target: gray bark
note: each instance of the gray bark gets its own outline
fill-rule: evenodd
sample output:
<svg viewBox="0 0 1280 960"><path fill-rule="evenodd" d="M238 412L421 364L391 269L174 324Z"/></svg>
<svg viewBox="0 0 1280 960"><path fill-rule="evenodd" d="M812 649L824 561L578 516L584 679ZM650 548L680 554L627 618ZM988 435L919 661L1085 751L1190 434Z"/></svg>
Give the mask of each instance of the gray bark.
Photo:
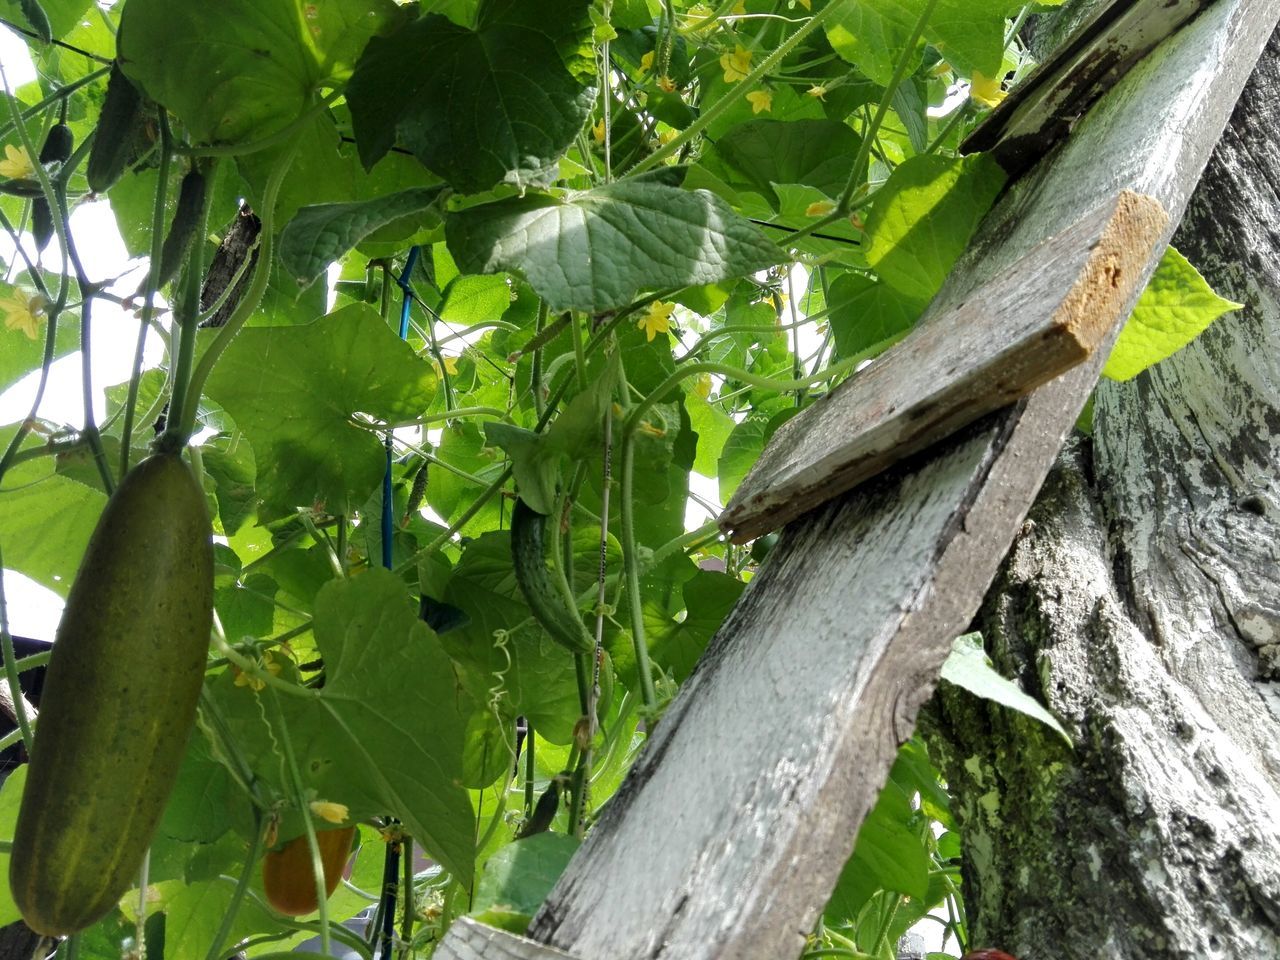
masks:
<svg viewBox="0 0 1280 960"><path fill-rule="evenodd" d="M1078 441L1060 458L977 621L998 667L1038 694L1072 731L1077 748L1067 751L1041 726L945 687L924 715L931 744L954 791L965 842L965 888L975 945L997 946L1025 959L1280 958L1280 577L1280 359L1280 57L1280 34L1273 37L1204 176L1174 241L1220 293L1246 304L1178 354L1128 384L1107 383L1098 390L1094 442Z"/></svg>

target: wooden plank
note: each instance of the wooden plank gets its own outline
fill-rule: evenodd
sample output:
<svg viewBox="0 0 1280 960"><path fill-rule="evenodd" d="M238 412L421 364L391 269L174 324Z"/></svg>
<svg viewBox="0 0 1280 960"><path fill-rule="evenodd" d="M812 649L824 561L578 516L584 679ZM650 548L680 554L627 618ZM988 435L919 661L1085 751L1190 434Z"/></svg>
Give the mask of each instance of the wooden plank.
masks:
<svg viewBox="0 0 1280 960"><path fill-rule="evenodd" d="M1075 121L1142 58L1214 0L1112 0L1081 25L1067 41L1023 79L963 142L961 153L990 151L1007 171L1016 176L1030 168L1066 137Z"/></svg>
<svg viewBox="0 0 1280 960"><path fill-rule="evenodd" d="M433 960L578 960L569 954L510 933L486 926L472 918L464 916L459 918L450 926L448 934L432 955Z"/></svg>
<svg viewBox="0 0 1280 960"><path fill-rule="evenodd" d="M952 309L928 312L909 337L778 430L718 519L734 542L744 542L775 529L985 415L1010 403L1089 357L1112 326L1123 319L1163 221L1140 215L1141 197L1124 191L1066 230L1041 243L995 279Z"/></svg>
<svg viewBox="0 0 1280 960"><path fill-rule="evenodd" d="M1104 350L1087 362L1003 411L791 525L665 716L619 794L610 802L531 927L530 936L586 958L689 960L769 960L797 956L894 758L896 744L910 732L919 702L930 693L953 636L966 625L1093 381ZM1077 126L1061 151L1014 186L993 212L939 297L955 306L1100 199L1127 188L1154 197L1176 222L1280 9L1275 0L1220 0L1121 81Z"/></svg>

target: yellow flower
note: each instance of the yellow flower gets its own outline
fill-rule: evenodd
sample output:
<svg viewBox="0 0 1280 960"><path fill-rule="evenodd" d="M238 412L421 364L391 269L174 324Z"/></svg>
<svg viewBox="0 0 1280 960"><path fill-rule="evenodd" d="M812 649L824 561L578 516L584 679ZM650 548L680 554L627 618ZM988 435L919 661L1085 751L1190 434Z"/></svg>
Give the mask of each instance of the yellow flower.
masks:
<svg viewBox="0 0 1280 960"><path fill-rule="evenodd" d="M673 93L676 89L676 85L673 79L667 75L663 75L657 79L656 83L659 89L667 93Z"/></svg>
<svg viewBox="0 0 1280 960"><path fill-rule="evenodd" d="M825 101L825 96L829 89L823 85L813 85L806 91L807 95L816 99Z"/></svg>
<svg viewBox="0 0 1280 960"><path fill-rule="evenodd" d="M47 302L43 296L37 293L28 293L16 287L10 296L0 297L0 309L5 315L5 325L8 330L21 330L29 339L36 340L39 335L39 326L47 307Z"/></svg>
<svg viewBox="0 0 1280 960"><path fill-rule="evenodd" d="M1007 96L1007 92L1002 89L1001 80L997 78L988 78L975 69L971 80L970 91L971 99L987 107L994 107Z"/></svg>
<svg viewBox="0 0 1280 960"><path fill-rule="evenodd" d="M343 823L348 819L349 811L347 805L326 801L310 801L309 806L310 810L314 815L327 822L337 824Z"/></svg>
<svg viewBox="0 0 1280 960"><path fill-rule="evenodd" d="M710 374L702 373L695 378L693 386L695 394L704 400L709 398L712 386L712 380Z"/></svg>
<svg viewBox="0 0 1280 960"><path fill-rule="evenodd" d="M732 83L744 79L749 73L751 68L752 52L737 44L733 53L726 53L720 57L719 62L724 72L724 79L726 83Z"/></svg>
<svg viewBox="0 0 1280 960"><path fill-rule="evenodd" d="M35 173L35 166L31 158L23 148L12 144L7 144L4 149L5 157L0 163L0 175L14 179L31 179Z"/></svg>
<svg viewBox="0 0 1280 960"><path fill-rule="evenodd" d="M798 0L801 6L803 6L806 11L811 11L811 0Z"/></svg>
<svg viewBox="0 0 1280 960"><path fill-rule="evenodd" d="M648 436L661 439L667 436L666 430L658 427L650 422L642 420L637 426L638 432Z"/></svg>
<svg viewBox="0 0 1280 960"><path fill-rule="evenodd" d="M738 0L738 1L729 13L732 15L746 15L747 12L745 4L745 0Z"/></svg>
<svg viewBox="0 0 1280 960"><path fill-rule="evenodd" d="M766 90L749 91L746 95L746 99L751 103L753 114L770 111L772 106L772 93Z"/></svg>
<svg viewBox="0 0 1280 960"><path fill-rule="evenodd" d="M233 667L235 678L234 684L237 688L246 686L256 692L263 690L267 684L261 677L243 672L239 667ZM272 676L279 676L283 665L274 658L272 653L268 652L263 655L261 667Z"/></svg>
<svg viewBox="0 0 1280 960"><path fill-rule="evenodd" d="M805 216L816 217L820 217L829 214L836 209L835 203L829 200L821 200L809 204L805 211Z"/></svg>
<svg viewBox="0 0 1280 960"><path fill-rule="evenodd" d="M605 138L605 120L602 118L592 126L592 135L595 141L599 145L603 145Z"/></svg>
<svg viewBox="0 0 1280 960"><path fill-rule="evenodd" d="M665 333L669 332L670 317L675 307L674 303L658 301L653 301L648 307L645 313L637 323L638 328L645 331L648 342L652 342L657 333Z"/></svg>
<svg viewBox="0 0 1280 960"><path fill-rule="evenodd" d="M640 61L639 70L640 73L646 73L651 69L654 61L654 51L647 51L642 57Z"/></svg>
<svg viewBox="0 0 1280 960"><path fill-rule="evenodd" d="M450 376L457 376L459 372L458 367L458 358L453 356L443 356L443 370ZM439 374L441 369L439 361L434 362L437 374Z"/></svg>

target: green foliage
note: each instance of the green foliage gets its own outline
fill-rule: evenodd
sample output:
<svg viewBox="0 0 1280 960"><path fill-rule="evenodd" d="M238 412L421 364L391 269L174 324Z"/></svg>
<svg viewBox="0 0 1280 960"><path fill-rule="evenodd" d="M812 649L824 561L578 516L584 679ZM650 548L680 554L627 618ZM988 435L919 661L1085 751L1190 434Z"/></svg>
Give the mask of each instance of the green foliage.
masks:
<svg viewBox="0 0 1280 960"><path fill-rule="evenodd" d="M1117 381L1128 380L1184 347L1223 314L1244 306L1216 295L1199 273L1176 249L1169 247L1122 330L1103 371L1104 376Z"/></svg>
<svg viewBox="0 0 1280 960"><path fill-rule="evenodd" d="M991 159L954 154L979 115L955 83L1028 66L1027 51L1004 35L1021 2L896 0L727 4L493 0L234 0L194 5L141 0L0 0L4 15L75 48L30 44L39 79L0 101L1 147L38 146L63 113L76 145L98 136L94 154L47 164L54 191L72 209L104 193L131 257L155 255L193 164L209 170L207 231L158 294L148 343L163 345L163 364L110 387L101 422L60 424L41 411L0 429L0 545L6 566L65 593L123 460L143 457L168 406L196 410L190 450L214 518L216 629L199 722L152 850L148 955L203 960L231 911L223 955L242 938L251 957L289 948L315 932L274 915L261 900L259 840L302 835L312 802L340 804L364 826L352 881L378 896L386 836L408 836L436 862L413 879L418 913L407 947L424 958L442 934L439 918L470 912L515 930L526 924L769 550L729 546L701 525L732 494L777 428L832 388L831 363L875 355L911 331L1005 183ZM898 932L945 903L964 934L958 846L945 789L919 743L907 743L863 830L811 946L881 956ZM9 262L0 295L0 390L80 349L79 301L115 297L137 312L146 290L84 288L49 255L38 267ZM1169 254L1117 346L1107 374L1125 378L1176 350L1226 308L1183 261ZM265 225L230 301L249 300L235 327L196 330L168 310L189 300L241 213L242 197ZM576 656L548 632L544 603L522 591L511 562L515 496L546 517L539 572L580 648L602 638L592 767L583 766L592 656ZM1037 716L1035 706L967 647L949 662L946 676L976 693ZM118 911L82 935L80 956L107 959L133 948L134 918ZM371 901L343 888L327 903L326 952L368 948L338 925ZM13 230L31 230L33 182L24 174L0 182L0 208ZM111 60L142 94L104 108ZM0 837L10 836L22 768L0 790ZM786 52L748 85L743 79L786 45ZM517 720L533 730L517 758ZM0 893L0 921L16 916Z"/></svg>

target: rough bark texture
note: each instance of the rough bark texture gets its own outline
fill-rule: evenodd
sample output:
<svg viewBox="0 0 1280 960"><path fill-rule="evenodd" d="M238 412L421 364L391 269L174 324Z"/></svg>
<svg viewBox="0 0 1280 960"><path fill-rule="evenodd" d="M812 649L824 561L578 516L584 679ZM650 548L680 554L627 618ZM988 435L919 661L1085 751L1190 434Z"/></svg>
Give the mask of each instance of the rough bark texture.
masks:
<svg viewBox="0 0 1280 960"><path fill-rule="evenodd" d="M1094 442L1076 442L1061 458L978 618L998 668L1018 677L1060 716L1077 741L1074 752L1063 748L1045 729L951 688L936 698L925 717L933 747L955 792L964 835L966 891L975 944L998 946L1024 959L1280 958L1280 577L1280 353L1280 37L1277 33L1245 92L1174 241L1221 293L1246 304L1171 359L1128 384L1106 384L1098 391Z"/></svg>

